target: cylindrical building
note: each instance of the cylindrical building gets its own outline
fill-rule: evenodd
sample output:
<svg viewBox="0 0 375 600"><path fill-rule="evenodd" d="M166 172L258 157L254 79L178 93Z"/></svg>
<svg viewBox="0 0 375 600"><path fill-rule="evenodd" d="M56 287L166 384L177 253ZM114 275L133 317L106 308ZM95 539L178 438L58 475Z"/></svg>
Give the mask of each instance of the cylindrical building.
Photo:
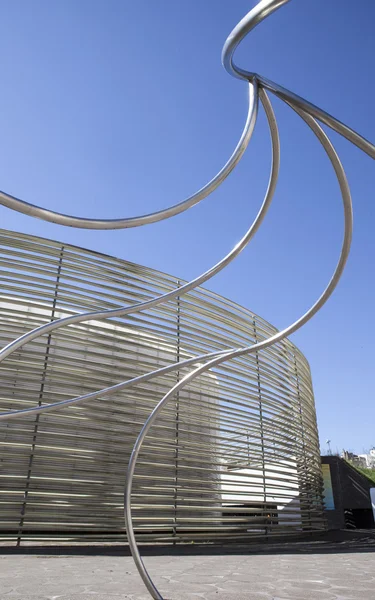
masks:
<svg viewBox="0 0 375 600"><path fill-rule="evenodd" d="M293 533L323 529L322 482L314 400L308 363L299 350L288 339L258 353L231 360L196 379L170 402L147 437L136 471L133 491L134 523L138 539L147 543L234 541L254 536ZM154 406L188 370L184 368L103 398L47 413L0 422L0 539L18 543L40 540L65 542L124 541L123 492L127 462L138 432ZM208 290L198 289L158 307L120 318L70 325L32 341L1 362L0 412L60 401L103 388L196 355L258 342L277 330L254 313ZM0 230L0 278L1 346L43 323L80 312L118 307L144 301L183 284L179 279L136 264L69 245L17 233Z"/></svg>

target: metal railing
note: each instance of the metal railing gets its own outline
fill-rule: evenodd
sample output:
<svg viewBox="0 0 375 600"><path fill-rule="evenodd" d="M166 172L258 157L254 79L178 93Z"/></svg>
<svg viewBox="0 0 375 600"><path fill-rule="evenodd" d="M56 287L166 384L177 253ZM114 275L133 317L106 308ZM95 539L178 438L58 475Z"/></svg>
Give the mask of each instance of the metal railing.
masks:
<svg viewBox="0 0 375 600"><path fill-rule="evenodd" d="M138 569L152 597L158 600L163 600L149 576L140 556L135 539L131 505L132 486L137 460L150 429L174 400L180 411L183 406L182 395L186 387L196 385L196 379L213 369L221 369L223 364L252 355L261 358L264 350L281 343L311 318L329 298L341 277L349 253L352 231L352 212L350 192L342 165L329 139L320 126L317 119L346 138L370 156L375 159L375 147L367 140L329 114L297 95L255 73L249 72L235 65L233 55L239 43L252 29L290 0L261 0L233 30L224 45L222 58L224 66L229 73L246 82L249 89L249 108L244 130L236 148L225 166L210 182L195 194L167 209L143 216L110 220L104 219L91 219L66 215L24 202L4 193L0 193L0 203L14 210L60 224L93 229L111 229L132 227L152 223L181 213L199 202L216 189L237 164L249 143L256 121L259 99L262 104L266 114L270 130L273 156L269 185L258 215L239 243L231 252L210 269L192 281L165 291L161 288L145 299L137 293L126 306L102 308L98 310L92 305L82 314L63 315L39 326L36 318L31 331L8 343L0 353L0 361L22 351L25 345L60 330L63 326L80 324L88 321L142 314L146 311L180 300L207 281L232 261L246 246L260 225L268 209L275 189L279 167L279 143L276 120L267 92L272 92L288 104L306 123L321 143L334 169L342 195L345 225L342 247L335 271L325 290L309 310L292 324L280 332L270 332L268 337L250 343L235 345L182 360L178 360L168 366L148 372L117 385L116 391L143 386L157 376L173 373L182 374L182 369L194 364L198 365L189 373L177 377L177 381L157 405L147 419L134 446L129 463L125 487L125 518L129 544ZM9 420L56 410L67 405L71 406L89 400L105 397L113 393L114 386L109 385L106 389L87 393L53 403L1 413L0 418ZM303 453L305 457L305 465L311 465L308 456L310 441L308 434L303 436Z"/></svg>

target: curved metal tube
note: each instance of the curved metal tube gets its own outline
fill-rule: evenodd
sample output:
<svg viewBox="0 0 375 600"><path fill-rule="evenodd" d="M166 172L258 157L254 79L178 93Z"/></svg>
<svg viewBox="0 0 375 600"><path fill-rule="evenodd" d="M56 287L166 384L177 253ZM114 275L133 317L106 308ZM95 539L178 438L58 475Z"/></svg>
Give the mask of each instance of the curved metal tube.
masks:
<svg viewBox="0 0 375 600"><path fill-rule="evenodd" d="M24 416L36 415L42 413L55 411L65 407L83 403L89 400L102 399L117 393L140 383L144 383L155 378L191 365L195 363L204 361L217 356L226 355L228 351L227 349L222 351L196 356L167 366L106 388L92 392L76 397L49 404L35 406L30 408L0 413L0 420L8 420Z"/></svg>
<svg viewBox="0 0 375 600"><path fill-rule="evenodd" d="M162 303L167 302L201 285L206 282L230 263L236 256L242 252L258 229L270 205L277 180L279 161L279 149L278 147L276 163L273 167L272 185L270 185L262 205L254 221L240 241L228 254L212 267L191 281L166 293L147 301L129 306L111 310L95 311L65 317L45 324L25 334L4 347L0 352L0 362L27 343L60 327L92 320L99 320L112 317L118 317L139 312L143 310L152 308ZM249 110L246 126L246 147L250 139L255 126L258 109L258 99L259 95L257 82L250 83ZM262 103L266 102L266 94L262 92Z"/></svg>
<svg viewBox="0 0 375 600"><path fill-rule="evenodd" d="M227 162L217 174L203 187L183 201L165 209L144 215L133 217L114 219L94 219L72 216L60 213L31 204L0 191L0 204L18 212L47 221L66 226L78 228L101 230L109 230L129 228L155 223L182 213L193 206L197 204L213 192L229 175L241 159L249 143L256 120L256 112L254 115L254 103L257 104L257 99L254 95L254 88L250 83L249 88L249 106L247 118L243 131L235 149Z"/></svg>
<svg viewBox="0 0 375 600"><path fill-rule="evenodd" d="M221 261L197 278L186 284L152 300L125 308L108 311L84 313L56 320L41 326L27 333L4 347L0 352L0 362L28 342L63 326L95 319L102 319L111 316L120 316L140 311L171 299L199 286L202 282L206 281L226 266L245 248L255 234L269 209L274 193L278 177L280 161L280 149L279 138L276 120L267 93L261 89L259 96L265 109L271 134L272 148L272 159L270 177L266 193L263 202L255 219L239 243ZM226 354L227 350L186 360L134 379L114 385L108 388L63 401L57 403L9 412L0 413L0 420L8 418L14 418L20 415L37 414L42 412L55 410L59 408L110 395L132 385L149 380L155 376L159 376L201 360L205 360L211 356ZM255 107L252 113L253 117L252 121L255 125L256 111ZM257 85L255 81L254 90L257 98Z"/></svg>
<svg viewBox="0 0 375 600"><path fill-rule="evenodd" d="M225 41L222 51L222 63L227 72L234 77L248 81L253 79L255 74L242 69L233 63L233 59L234 53L241 42L256 26L282 6L291 0L261 0L254 8L249 11L233 29Z"/></svg>
<svg viewBox="0 0 375 600"><path fill-rule="evenodd" d="M285 101L292 103L331 128L354 144L371 157L375 159L375 146L352 129L325 111L296 94L277 84L255 73L243 69L237 66L233 61L233 57L236 49L246 35L265 19L291 0L262 0L250 11L245 16L236 26L229 35L223 47L222 54L222 63L227 72L233 76L248 81L258 80L259 84L264 88L272 92Z"/></svg>
<svg viewBox="0 0 375 600"><path fill-rule="evenodd" d="M269 206L271 198L266 198L254 222L239 243L222 259L212 267L196 278L180 287L145 302L138 303L129 307L122 307L117 309L100 311L93 311L59 319L41 326L31 331L10 343L0 351L0 362L28 342L63 326L84 322L89 320L123 316L154 307L161 303L166 302L203 284L230 263L247 245L261 223ZM249 84L249 110L243 135L237 149L241 144L241 156L250 141L255 126L258 109L258 86L255 82ZM275 175L275 185L277 179L277 175Z"/></svg>
<svg viewBox="0 0 375 600"><path fill-rule="evenodd" d="M156 222L181 213L198 203L218 187L240 160L250 140L256 122L259 97L265 110L271 134L272 148L272 163L268 188L262 205L254 221L241 240L228 254L212 267L191 281L178 288L147 301L118 309L93 311L62 318L32 330L9 344L0 351L0 362L29 341L67 325L127 315L157 306L189 292L207 281L231 262L247 245L259 227L270 205L278 177L280 155L279 140L276 121L266 90L270 91L287 103L306 123L317 137L325 150L336 174L342 195L345 221L343 242L339 259L333 275L323 293L304 315L283 330L258 343L240 348L231 348L191 358L97 391L56 403L0 414L0 420L57 410L61 408L100 397L105 397L137 384L190 365L204 362L189 373L166 394L149 416L136 441L129 463L125 489L124 511L129 543L135 562L142 578L152 597L158 600L163 600L145 568L136 543L132 521L131 505L132 483L137 459L144 440L162 409L174 395L201 374L227 360L264 349L282 340L304 325L322 307L334 290L343 272L350 248L352 229L352 211L350 193L344 170L331 142L315 119L319 120L343 136L370 156L375 159L375 146L352 129L321 109L301 97L258 74L240 68L232 61L235 51L242 39L255 27L290 0L261 0L240 22L233 30L224 44L222 55L223 65L230 74L249 83L249 107L245 126L237 146L227 163L213 179L197 192L185 200L166 209L146 215L122 219L91 219L65 215L24 202L0 191L0 204L22 213L66 226L94 229L116 229L139 226Z"/></svg>
<svg viewBox="0 0 375 600"><path fill-rule="evenodd" d="M275 83L257 74L256 78L262 87L272 92L293 107L299 108L308 114L317 119L345 138L371 157L375 160L375 145L346 125L325 111L298 95Z"/></svg>
<svg viewBox="0 0 375 600"><path fill-rule="evenodd" d="M141 576L152 597L156 600L164 600L154 584L141 558L135 538L132 520L131 505L132 482L138 456L147 434L163 408L174 395L201 374L227 360L267 348L277 342L281 341L289 335L296 331L312 318L328 299L334 290L343 272L349 254L352 235L352 205L350 192L344 170L332 144L320 126L311 116L297 108L293 107L316 135L323 146L331 162L340 186L342 196L344 212L344 237L339 260L333 275L323 293L308 311L292 324L276 334L263 341L248 347L238 349L234 349L223 356L216 357L192 371L188 374L170 390L158 404L147 419L136 441L129 461L126 479L124 500L125 518L129 544L134 559Z"/></svg>

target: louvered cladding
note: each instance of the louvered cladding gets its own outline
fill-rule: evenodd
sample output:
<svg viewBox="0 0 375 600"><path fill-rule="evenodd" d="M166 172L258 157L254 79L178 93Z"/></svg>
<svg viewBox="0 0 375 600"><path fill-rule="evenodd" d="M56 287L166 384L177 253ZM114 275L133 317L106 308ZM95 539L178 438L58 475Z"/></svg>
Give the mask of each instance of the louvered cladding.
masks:
<svg viewBox="0 0 375 600"><path fill-rule="evenodd" d="M300 351L288 340L255 354L232 360L197 379L166 407L147 439L136 470L133 501L137 539L150 543L234 541L252 537L309 531L325 528L322 511L322 484L315 408L308 363ZM124 541L123 492L127 461L139 430L155 404L192 366L129 388L112 396L52 412L0 422L0 539L19 544L37 540L67 542ZM152 310L119 318L67 326L31 342L1 363L0 411L7 411L58 401L101 389L192 356L230 347L238 347L267 338L276 331L270 324L248 310L207 290L199 289ZM152 298L183 283L174 277L112 257L44 239L2 230L0 234L1 252L1 346L47 321L84 311L119 307Z"/></svg>

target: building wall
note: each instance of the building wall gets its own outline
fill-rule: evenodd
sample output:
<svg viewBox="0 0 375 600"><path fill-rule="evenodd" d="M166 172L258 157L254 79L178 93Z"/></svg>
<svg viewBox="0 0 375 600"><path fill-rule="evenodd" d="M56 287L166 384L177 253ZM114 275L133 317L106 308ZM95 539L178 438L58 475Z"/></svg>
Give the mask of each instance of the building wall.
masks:
<svg viewBox="0 0 375 600"><path fill-rule="evenodd" d="M372 509L372 505L370 491L373 485L371 481L361 474L344 460L335 456L322 456L322 465L329 465L332 483L334 502L334 509L325 511L329 529L342 529L346 527L350 521L350 512L354 511L354 519L352 525L355 526L355 511L364 511L369 514ZM371 519L366 518L366 522L373 526ZM349 512L349 516L345 517L345 512Z"/></svg>
<svg viewBox="0 0 375 600"><path fill-rule="evenodd" d="M247 538L260 533L259 521L268 520L267 534L323 529L321 472L314 400L308 362L292 343L287 340L261 352L229 361L209 374L204 374L171 401L150 432L137 467L134 484L133 507L137 536L145 542L210 541ZM110 396L54 412L0 422L0 538L20 543L41 538L61 541L124 540L123 491L126 466L138 432L153 407L188 370L182 369ZM157 308L119 318L65 327L25 345L1 364L0 411L13 410L66 399L106 387L195 355L255 343L275 333L275 328L254 313L207 290L199 289ZM117 307L144 301L184 283L177 278L128 262L56 242L0 230L0 273L1 345L50 320L83 311ZM256 502L257 520L246 509ZM270 504L276 505L277 517L269 518ZM248 507L234 507L243 497Z"/></svg>

